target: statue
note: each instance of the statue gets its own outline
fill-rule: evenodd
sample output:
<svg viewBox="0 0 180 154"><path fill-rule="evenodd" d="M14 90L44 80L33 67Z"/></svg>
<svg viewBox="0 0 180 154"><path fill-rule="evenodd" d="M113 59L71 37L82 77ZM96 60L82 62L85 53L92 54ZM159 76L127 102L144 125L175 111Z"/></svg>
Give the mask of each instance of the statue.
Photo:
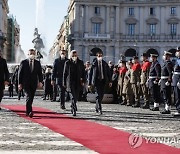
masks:
<svg viewBox="0 0 180 154"><path fill-rule="evenodd" d="M32 42L33 44L34 42L34 47L37 52L37 57L40 61L41 58L43 58L42 51L43 48L45 48L43 41L41 38L39 33L38 32L38 28L35 28L34 33L34 38Z"/></svg>

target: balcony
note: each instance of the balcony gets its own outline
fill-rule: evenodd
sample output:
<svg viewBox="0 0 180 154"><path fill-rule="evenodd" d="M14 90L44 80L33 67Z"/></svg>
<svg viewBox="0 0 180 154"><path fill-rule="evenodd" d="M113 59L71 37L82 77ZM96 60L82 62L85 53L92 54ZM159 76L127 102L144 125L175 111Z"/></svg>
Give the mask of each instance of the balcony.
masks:
<svg viewBox="0 0 180 154"><path fill-rule="evenodd" d="M171 41L176 41L180 42L180 35L120 35L120 41L125 41L123 42L130 41L128 42L134 41L149 42L159 42L159 41L161 42L168 41L166 42Z"/></svg>
<svg viewBox="0 0 180 154"><path fill-rule="evenodd" d="M96 34L88 33L84 33L84 38L93 39L110 39L110 34Z"/></svg>

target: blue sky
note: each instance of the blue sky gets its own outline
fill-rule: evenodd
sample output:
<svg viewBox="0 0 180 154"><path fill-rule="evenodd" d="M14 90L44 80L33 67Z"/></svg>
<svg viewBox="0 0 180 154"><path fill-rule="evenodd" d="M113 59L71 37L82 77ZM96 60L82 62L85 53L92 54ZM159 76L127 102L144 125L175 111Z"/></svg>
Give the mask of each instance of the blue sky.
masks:
<svg viewBox="0 0 180 154"><path fill-rule="evenodd" d="M33 37L34 29L36 26L36 0L9 0L9 4L10 14L13 14L21 28L20 37L20 42L23 50L27 53L28 49L33 47L32 41ZM45 1L44 8L44 22L43 33L45 33L46 43L47 48L48 50L52 46L58 32L61 24L62 24L64 16L67 14L67 10L69 2L69 0L43 0Z"/></svg>

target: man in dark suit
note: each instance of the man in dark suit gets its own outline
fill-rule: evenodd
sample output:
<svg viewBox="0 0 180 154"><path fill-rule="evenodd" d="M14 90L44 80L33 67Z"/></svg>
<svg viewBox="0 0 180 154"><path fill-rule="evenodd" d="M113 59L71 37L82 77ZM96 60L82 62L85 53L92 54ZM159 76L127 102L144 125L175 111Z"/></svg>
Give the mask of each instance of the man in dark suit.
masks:
<svg viewBox="0 0 180 154"><path fill-rule="evenodd" d="M37 86L42 87L43 78L42 74L42 70L40 62L35 59L35 57L36 53L34 49L30 49L29 52L29 58L22 61L19 68L19 79L18 77L19 85L19 90L24 89L26 96L26 115L32 118L33 116L32 105L34 97L37 87Z"/></svg>
<svg viewBox="0 0 180 154"><path fill-rule="evenodd" d="M6 85L10 84L8 83L9 79L9 73L7 65L6 60L2 58L2 53L0 50L0 103L1 103L3 95L4 89L5 89L5 85ZM1 106L0 109L1 111Z"/></svg>
<svg viewBox="0 0 180 154"><path fill-rule="evenodd" d="M97 95L98 95L96 99L96 106L95 108L97 113L100 112L98 113L102 114L102 108L101 104L104 94L105 83L109 83L110 88L112 85L111 81L111 77L109 67L107 63L103 60L103 56L102 52L99 51L97 54L97 58L95 59L94 60L90 71L88 83L90 90L92 86L95 86L97 91Z"/></svg>
<svg viewBox="0 0 180 154"><path fill-rule="evenodd" d="M71 92L72 98L71 111L74 117L75 116L76 116L77 107L76 104L78 100L79 96L79 93L82 86L84 86L85 80L86 82L85 73L85 69L83 61L78 58L77 52L76 50L72 50L70 54L70 60L66 61L64 68L63 79L63 86L66 87L67 91Z"/></svg>
<svg viewBox="0 0 180 154"><path fill-rule="evenodd" d="M66 58L66 52L67 51L63 50L61 51L60 52L60 57L56 59L55 60L53 66L52 81L52 85L56 85L55 84L58 86L60 99L58 100L61 102L60 106L61 104L61 109L66 109L65 106L65 89L63 85L62 84L63 75L64 67L65 62L69 59Z"/></svg>

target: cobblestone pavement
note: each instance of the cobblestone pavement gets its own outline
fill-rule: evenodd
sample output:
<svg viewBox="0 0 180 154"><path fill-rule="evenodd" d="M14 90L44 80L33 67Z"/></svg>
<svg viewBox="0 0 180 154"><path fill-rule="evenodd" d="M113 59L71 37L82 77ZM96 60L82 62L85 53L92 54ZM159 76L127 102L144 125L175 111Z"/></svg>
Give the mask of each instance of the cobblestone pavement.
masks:
<svg viewBox="0 0 180 154"><path fill-rule="evenodd" d="M139 108L135 108L124 106L117 104L103 104L103 115L99 115L95 113L95 104L87 102L78 102L78 110L76 118L80 118L85 120L94 121L101 124L132 133L137 133L145 137L148 142L155 142L161 140L162 143L166 144L180 148L180 118L175 118L171 115L162 115L158 112L154 112L149 110L144 110ZM57 150L61 153L70 153L70 152L79 154L84 153L96 153L84 147L80 144L70 140L63 136L52 131L47 128L40 125L21 118L14 113L3 108L0 112L0 154L3 149L3 153L5 154L13 150L22 150L20 151L15 151L19 154L23 153L22 149L23 150L29 150L29 152L41 153L45 154L49 150L54 150L53 153L56 154ZM41 97L37 97L32 105L49 109L58 113L63 113L71 116L70 111L70 102L66 102L66 110L61 110L59 106L59 102L42 101ZM16 99L3 99L2 104L7 105L17 104L24 105L25 103L25 98L20 101ZM175 112L174 107L171 111Z"/></svg>

